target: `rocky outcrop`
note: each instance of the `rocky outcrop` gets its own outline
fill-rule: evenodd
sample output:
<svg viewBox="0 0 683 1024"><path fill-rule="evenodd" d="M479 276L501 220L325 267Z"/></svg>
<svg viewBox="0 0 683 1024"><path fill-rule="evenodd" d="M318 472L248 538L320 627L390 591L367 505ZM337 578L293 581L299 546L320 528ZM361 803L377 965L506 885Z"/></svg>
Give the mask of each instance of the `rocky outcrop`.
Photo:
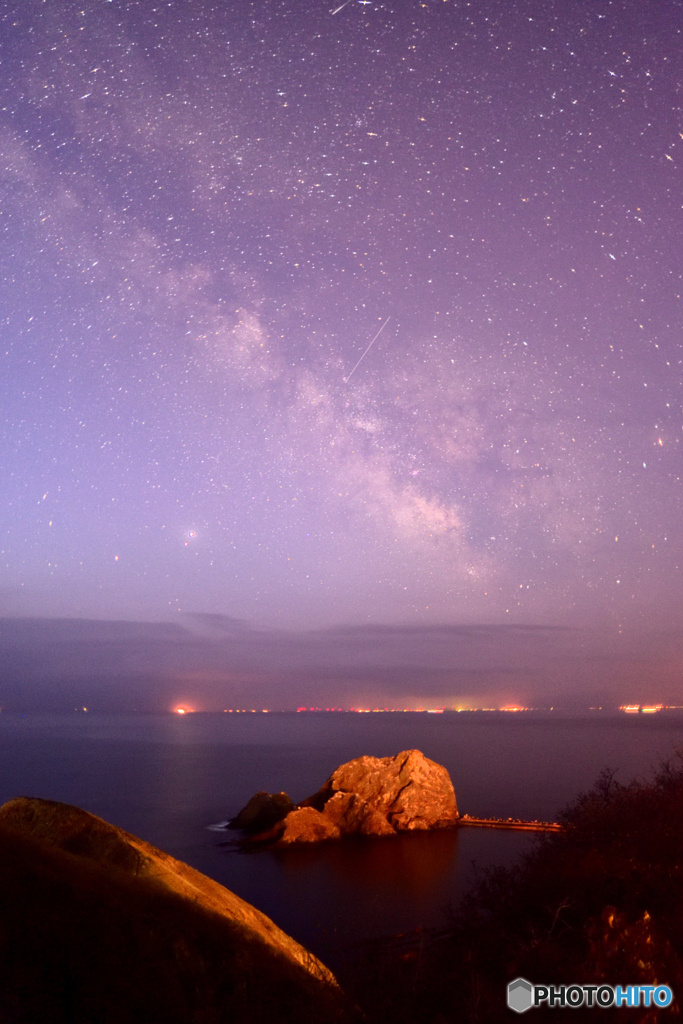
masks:
<svg viewBox="0 0 683 1024"><path fill-rule="evenodd" d="M278 840L280 845L287 845L295 843L308 843L340 838L341 832L337 825L324 814L311 807L301 807L295 809L285 818L280 827L273 830L273 837Z"/></svg>
<svg viewBox="0 0 683 1024"><path fill-rule="evenodd" d="M303 806L311 806L320 810L338 826L342 834L376 834L385 835L400 831L437 829L456 825L458 815L455 794L447 769L426 758L419 750L407 750L393 757L379 758L364 756L340 766L318 792L303 802Z"/></svg>
<svg viewBox="0 0 683 1024"><path fill-rule="evenodd" d="M250 1024L304 1020L327 1021L342 1017L340 991L332 974L320 961L278 928L269 918L208 877L138 838L78 808L46 800L19 798L0 807L0 1018L4 1021L50 1020L56 1022L128 1021Z"/></svg>
<svg viewBox="0 0 683 1024"><path fill-rule="evenodd" d="M340 766L317 793L305 800L272 828L252 838L256 842L276 842L283 845L294 843L315 842L351 835L388 836L404 831L440 829L457 825L458 814L454 790L446 769L427 758L418 750L407 750L393 757L379 758L364 756Z"/></svg>
<svg viewBox="0 0 683 1024"><path fill-rule="evenodd" d="M311 807L319 804L325 817L333 823L342 835L360 834L365 835L392 835L397 831L388 818L384 808L375 804L372 797L367 798L354 791L339 790L326 794L319 798L317 794L311 798ZM362 760L377 760L373 758L363 758Z"/></svg>
<svg viewBox="0 0 683 1024"><path fill-rule="evenodd" d="M251 798L245 807L241 810L237 816L229 821L228 827L232 829L238 829L248 833L257 833L265 831L271 828L286 817L295 808L291 798L284 792L271 794L261 790Z"/></svg>

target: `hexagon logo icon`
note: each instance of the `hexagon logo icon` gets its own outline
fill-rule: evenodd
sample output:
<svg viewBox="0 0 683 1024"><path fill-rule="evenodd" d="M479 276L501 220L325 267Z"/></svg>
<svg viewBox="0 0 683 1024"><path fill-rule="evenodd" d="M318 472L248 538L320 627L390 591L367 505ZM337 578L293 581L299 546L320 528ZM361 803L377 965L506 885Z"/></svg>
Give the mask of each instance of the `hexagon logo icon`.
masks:
<svg viewBox="0 0 683 1024"><path fill-rule="evenodd" d="M518 978L508 984L507 1000L507 1004L509 1008L518 1013L523 1013L532 1007L533 1003L533 986L526 979Z"/></svg>

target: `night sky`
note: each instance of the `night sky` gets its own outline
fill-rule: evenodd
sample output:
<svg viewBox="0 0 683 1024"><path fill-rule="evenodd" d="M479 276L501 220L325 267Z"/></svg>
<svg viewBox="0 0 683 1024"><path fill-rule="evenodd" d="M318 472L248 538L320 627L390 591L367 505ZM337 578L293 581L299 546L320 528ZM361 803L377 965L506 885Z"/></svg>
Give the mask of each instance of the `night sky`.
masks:
<svg viewBox="0 0 683 1024"><path fill-rule="evenodd" d="M7 0L0 24L0 611L7 621L33 618L146 621L209 642L206 623L277 644L339 628L381 638L383 672L353 669L356 691L457 697L455 677L438 653L467 625L480 630L480 672L494 643L504 670L506 637L562 635L552 670L524 639L518 683L506 680L504 697L535 695L575 685L558 667L593 651L588 694L630 678L623 697L672 699L681 687L682 533L683 4L678 0L470 0L350 0L341 7L304 0L126 0ZM391 670L392 637L423 654L410 680ZM178 671L219 693L230 645L222 663ZM302 691L278 675L262 691L306 702L314 670ZM335 684L333 643L328 660L328 700ZM424 683L429 665L439 667L439 682Z"/></svg>

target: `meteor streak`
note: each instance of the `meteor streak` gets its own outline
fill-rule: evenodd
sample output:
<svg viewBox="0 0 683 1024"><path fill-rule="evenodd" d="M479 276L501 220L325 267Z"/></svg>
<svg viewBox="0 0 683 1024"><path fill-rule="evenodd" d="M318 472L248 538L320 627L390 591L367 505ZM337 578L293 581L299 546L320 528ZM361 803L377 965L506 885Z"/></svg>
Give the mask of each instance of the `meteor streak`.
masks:
<svg viewBox="0 0 683 1024"><path fill-rule="evenodd" d="M345 0L345 2L335 9L330 11L330 15L335 15L341 11L351 0Z"/></svg>
<svg viewBox="0 0 683 1024"><path fill-rule="evenodd" d="M388 317L381 326L375 335L350 372L347 377L344 378L344 383L348 382L355 371L369 351L391 318L392 317Z"/></svg>

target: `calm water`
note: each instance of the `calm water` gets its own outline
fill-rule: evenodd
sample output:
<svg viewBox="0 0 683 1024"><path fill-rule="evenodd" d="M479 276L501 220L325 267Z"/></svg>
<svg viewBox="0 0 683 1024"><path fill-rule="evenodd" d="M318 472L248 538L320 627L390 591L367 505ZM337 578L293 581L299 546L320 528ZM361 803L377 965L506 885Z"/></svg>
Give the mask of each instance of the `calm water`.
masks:
<svg viewBox="0 0 683 1024"><path fill-rule="evenodd" d="M297 801L316 791L337 765L362 754L389 755L414 747L449 769L461 812L473 815L552 819L557 810L591 785L604 765L616 769L621 780L650 775L653 767L683 744L683 717L651 716L566 718L506 715L293 715L93 716L16 717L0 714L0 803L16 795L38 796L76 804L146 839L218 880L271 916L276 923L333 964L339 951L356 941L415 928L445 924L447 907L456 903L472 876L473 866L512 862L533 840L526 834L482 830L408 835L385 841L351 840L326 846L244 855L220 844L224 836L206 827L236 813L256 790L286 791Z"/></svg>

